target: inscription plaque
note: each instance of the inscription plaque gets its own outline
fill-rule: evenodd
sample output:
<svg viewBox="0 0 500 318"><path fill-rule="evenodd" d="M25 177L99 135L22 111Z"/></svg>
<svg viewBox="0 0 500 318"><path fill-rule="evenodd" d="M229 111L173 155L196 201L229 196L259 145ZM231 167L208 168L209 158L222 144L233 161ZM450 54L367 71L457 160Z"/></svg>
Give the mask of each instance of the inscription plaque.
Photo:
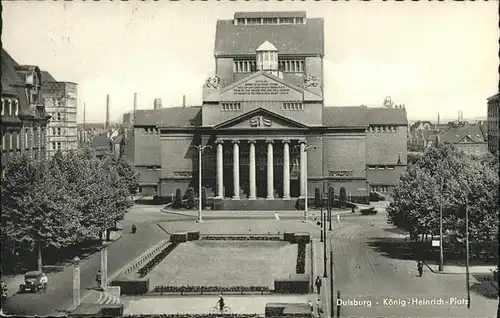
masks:
<svg viewBox="0 0 500 318"><path fill-rule="evenodd" d="M246 83L235 88L233 91L235 95L286 95L290 93L290 89L286 86L276 82L270 82L266 80L256 80L258 81Z"/></svg>

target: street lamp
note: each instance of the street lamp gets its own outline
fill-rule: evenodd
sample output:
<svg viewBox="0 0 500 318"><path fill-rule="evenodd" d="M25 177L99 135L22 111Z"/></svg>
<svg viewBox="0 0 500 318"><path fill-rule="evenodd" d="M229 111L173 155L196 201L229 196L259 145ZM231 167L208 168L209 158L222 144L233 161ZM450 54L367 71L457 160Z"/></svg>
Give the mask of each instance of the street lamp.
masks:
<svg viewBox="0 0 500 318"><path fill-rule="evenodd" d="M189 146L195 148L198 150L198 156L199 160L198 164L199 176L199 204L198 217L198 221L196 222L202 222L202 171L202 153L205 148L212 148L211 145L206 145L204 146L200 145L198 146L194 145Z"/></svg>
<svg viewBox="0 0 500 318"><path fill-rule="evenodd" d="M304 185L305 197L304 217L305 222L306 220L307 222L308 204L308 199L307 178L308 180L307 173L307 153L308 149L317 149L317 147L313 145L309 145L309 146L304 147L304 174L305 174L303 182L304 182L303 187ZM295 147L299 147L300 149L300 145L296 145Z"/></svg>

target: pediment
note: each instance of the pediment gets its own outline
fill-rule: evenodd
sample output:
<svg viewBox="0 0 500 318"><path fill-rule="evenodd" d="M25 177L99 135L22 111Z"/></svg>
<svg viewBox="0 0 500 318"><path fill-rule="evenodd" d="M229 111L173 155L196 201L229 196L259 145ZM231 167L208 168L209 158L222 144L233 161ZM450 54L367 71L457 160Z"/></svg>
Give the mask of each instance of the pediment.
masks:
<svg viewBox="0 0 500 318"><path fill-rule="evenodd" d="M271 100L294 101L322 101L321 97L316 95L311 92L266 72L259 71L237 81L231 84L204 97L204 101L210 102L227 101L244 101L251 100L258 101Z"/></svg>
<svg viewBox="0 0 500 318"><path fill-rule="evenodd" d="M233 118L214 127L214 129L296 129L307 128L307 126L303 124L283 116L262 108L258 108L235 118Z"/></svg>
<svg viewBox="0 0 500 318"><path fill-rule="evenodd" d="M474 142L470 137L466 136L463 137L463 138L457 141L457 143L474 143Z"/></svg>

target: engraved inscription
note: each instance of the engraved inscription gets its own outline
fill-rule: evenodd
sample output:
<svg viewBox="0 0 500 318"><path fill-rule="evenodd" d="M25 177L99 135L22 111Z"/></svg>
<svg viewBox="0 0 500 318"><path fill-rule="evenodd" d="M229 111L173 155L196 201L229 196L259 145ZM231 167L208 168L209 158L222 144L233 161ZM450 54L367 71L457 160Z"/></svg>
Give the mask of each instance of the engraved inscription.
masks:
<svg viewBox="0 0 500 318"><path fill-rule="evenodd" d="M259 80L250 83L246 83L235 88L234 89L234 94L237 95L286 95L290 93L290 89L284 85L276 82L269 82L265 80Z"/></svg>

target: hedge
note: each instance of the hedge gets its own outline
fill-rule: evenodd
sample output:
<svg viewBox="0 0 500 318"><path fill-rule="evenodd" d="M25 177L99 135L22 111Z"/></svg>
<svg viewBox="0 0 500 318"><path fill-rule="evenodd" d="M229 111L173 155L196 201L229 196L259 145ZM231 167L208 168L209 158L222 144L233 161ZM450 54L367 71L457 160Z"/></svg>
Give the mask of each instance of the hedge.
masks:
<svg viewBox="0 0 500 318"><path fill-rule="evenodd" d="M279 236L206 236L201 238L203 239L201 240L214 240L229 241L227 240L236 241L248 241L252 240L259 241L279 241L281 240Z"/></svg>
<svg viewBox="0 0 500 318"><path fill-rule="evenodd" d="M200 238L200 232L198 231L188 231L187 234L187 241L192 241L199 240Z"/></svg>
<svg viewBox="0 0 500 318"><path fill-rule="evenodd" d="M294 238L294 242L297 243L302 243L306 244L310 243L310 234L306 233L295 233Z"/></svg>
<svg viewBox="0 0 500 318"><path fill-rule="evenodd" d="M299 275L294 275L290 278L276 279L274 282L274 293L291 294L308 294L309 292L310 282L308 274L297 274Z"/></svg>
<svg viewBox="0 0 500 318"><path fill-rule="evenodd" d="M293 232L284 232L284 241L292 243L295 242L295 233Z"/></svg>
<svg viewBox="0 0 500 318"><path fill-rule="evenodd" d="M102 307L101 311L101 315L104 317L123 317L124 305L120 303L121 304L107 304Z"/></svg>
<svg viewBox="0 0 500 318"><path fill-rule="evenodd" d="M303 243L299 243L298 246L297 260L296 267L296 273L299 274L304 274L305 272L305 268L306 248L306 244Z"/></svg>
<svg viewBox="0 0 500 318"><path fill-rule="evenodd" d="M234 293L255 292L260 292L261 294L265 292L270 292L269 287L265 286L233 286L229 287L221 286L194 286L188 285L186 286L155 286L153 290L154 292L167 293L199 293L203 294L205 292L215 292L219 293L228 292Z"/></svg>
<svg viewBox="0 0 500 318"><path fill-rule="evenodd" d="M121 294L132 295L142 295L148 293L150 281L148 276L147 278L128 279L124 277L118 277L117 279L111 282L110 286L120 286Z"/></svg>
<svg viewBox="0 0 500 318"><path fill-rule="evenodd" d="M187 236L187 232L176 232L178 233L173 233L170 238L170 241L174 243L180 243L187 242L188 238Z"/></svg>
<svg viewBox="0 0 500 318"><path fill-rule="evenodd" d="M169 253L173 251L178 244L177 243L174 243L170 244L152 259L143 267L139 269L138 274L142 277L146 276L149 272L163 260Z"/></svg>

